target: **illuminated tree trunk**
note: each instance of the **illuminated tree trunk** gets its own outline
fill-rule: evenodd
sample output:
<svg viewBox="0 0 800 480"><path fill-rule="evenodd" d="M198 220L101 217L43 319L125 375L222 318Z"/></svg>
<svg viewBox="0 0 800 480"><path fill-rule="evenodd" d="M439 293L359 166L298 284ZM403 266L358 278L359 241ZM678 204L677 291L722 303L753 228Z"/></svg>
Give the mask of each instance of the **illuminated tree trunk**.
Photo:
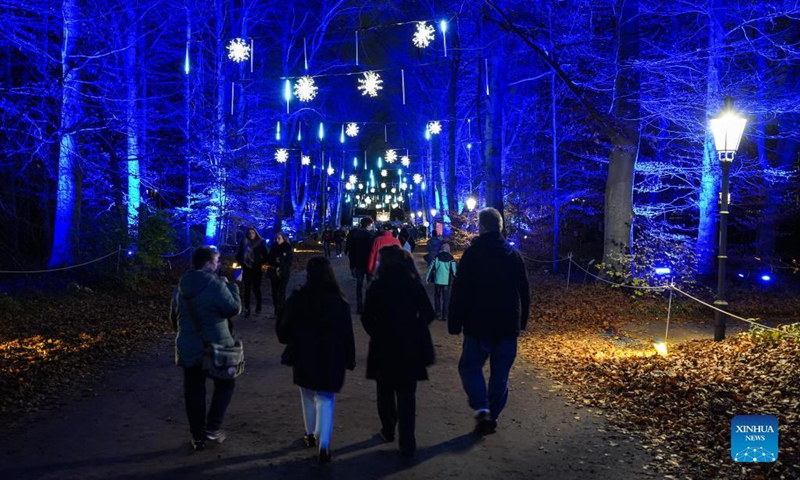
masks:
<svg viewBox="0 0 800 480"><path fill-rule="evenodd" d="M76 0L62 0L63 32L61 56L62 78L61 111L59 132L59 150L55 221L55 229L49 265L53 267L71 264L74 260L74 254L79 242L83 171L77 153L76 130L81 114L81 106L79 96L80 83L79 76L73 57L76 53L76 47L80 32Z"/></svg>
<svg viewBox="0 0 800 480"><path fill-rule="evenodd" d="M716 217L718 210L719 172L719 164L712 134L707 128L703 148L703 154L699 197L698 202L698 229L695 247L697 273L706 275L711 274L715 269L714 255L716 248ZM717 1L711 0L709 5L708 26L708 62L706 68L706 126L711 117L717 114L721 104L719 91L720 85L719 72L723 39L721 25L716 13Z"/></svg>
<svg viewBox="0 0 800 480"><path fill-rule="evenodd" d="M484 138L483 136L484 152L483 164L486 184L485 194L486 200L486 206L495 208L504 215L504 198L502 181L503 115L504 100L507 87L507 66L508 60L501 45L492 44L488 59L488 82L485 99ZM500 31L492 24L484 23L484 28L489 27L485 38L491 39L500 37Z"/></svg>
<svg viewBox="0 0 800 480"><path fill-rule="evenodd" d="M206 227L206 242L215 242L220 231L220 221L222 217L225 203L225 170L223 162L225 154L226 117L228 93L231 85L226 80L224 65L225 57L225 37L223 37L223 21L224 17L223 0L217 0L217 20L215 34L216 50L215 67L217 88L214 148L212 154L212 178L210 188L210 204L208 208L208 217Z"/></svg>
<svg viewBox="0 0 800 480"><path fill-rule="evenodd" d="M614 114L617 120L617 133L612 138L612 149L609 163L605 194L604 239L603 261L618 270L629 268L627 258L630 253L633 222L633 207L632 202L634 169L639 149L639 119L640 115L639 94L640 85L638 72L633 68L633 62L638 58L639 49L638 0L621 0L618 21L618 49L616 62L615 95L613 101Z"/></svg>
<svg viewBox="0 0 800 480"><path fill-rule="evenodd" d="M139 212L141 200L140 158L139 118L137 114L137 105L138 93L136 61L137 55L137 26L136 13L130 4L126 11L128 23L127 28L126 50L124 56L124 66L127 98L126 105L127 166L128 191L127 198L127 224L129 234L135 238L138 232Z"/></svg>

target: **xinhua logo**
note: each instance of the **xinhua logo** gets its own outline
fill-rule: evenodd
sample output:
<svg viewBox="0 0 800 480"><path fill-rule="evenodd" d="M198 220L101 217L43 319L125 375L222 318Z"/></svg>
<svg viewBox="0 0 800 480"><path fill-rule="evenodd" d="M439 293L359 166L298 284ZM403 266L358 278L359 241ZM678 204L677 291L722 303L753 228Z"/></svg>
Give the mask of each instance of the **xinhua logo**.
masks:
<svg viewBox="0 0 800 480"><path fill-rule="evenodd" d="M736 415L731 422L731 457L736 462L775 462L778 457L778 421L776 417L771 415Z"/></svg>

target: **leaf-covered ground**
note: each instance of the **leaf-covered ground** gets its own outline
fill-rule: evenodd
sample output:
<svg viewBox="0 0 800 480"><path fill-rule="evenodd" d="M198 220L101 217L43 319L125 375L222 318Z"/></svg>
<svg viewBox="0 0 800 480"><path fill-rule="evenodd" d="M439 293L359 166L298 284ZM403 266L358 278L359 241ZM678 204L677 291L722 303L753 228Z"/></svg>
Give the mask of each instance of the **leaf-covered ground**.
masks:
<svg viewBox="0 0 800 480"><path fill-rule="evenodd" d="M722 342L695 340L671 347L668 357L658 356L647 343L632 342L626 345L613 339L621 326L655 316L665 317L667 303L664 298L631 299L625 292L599 285L572 285L566 294L564 281L553 277L532 277L533 299L531 323L520 347L521 356L545 367L556 380L564 383L575 401L606 417L620 432L639 437L653 456L652 468L679 478L800 478L800 419L798 409L800 401L800 343L796 340L773 341L759 340L747 333L732 335ZM780 457L776 463L745 465L730 459L730 421L736 414L770 414L778 417L780 428ZM678 314L677 323L701 320L713 322L711 314L679 299L672 314ZM763 294L747 298L743 313L753 317L759 312L776 312L774 298ZM796 299L781 298L784 318L797 311Z"/></svg>

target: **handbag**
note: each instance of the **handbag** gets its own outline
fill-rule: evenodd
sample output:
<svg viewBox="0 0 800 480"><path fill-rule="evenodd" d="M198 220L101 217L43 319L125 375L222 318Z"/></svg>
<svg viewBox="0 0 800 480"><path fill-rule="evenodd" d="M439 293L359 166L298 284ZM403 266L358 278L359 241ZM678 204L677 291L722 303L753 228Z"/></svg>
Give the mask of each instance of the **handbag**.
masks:
<svg viewBox="0 0 800 480"><path fill-rule="evenodd" d="M239 340L235 338L234 346L228 347L215 343L209 342L205 342L204 354L201 365L202 370L210 377L216 379L228 380L233 379L241 375L245 369L245 363L243 353L243 343ZM192 321L196 330L202 335L202 328L194 306L191 300L187 296L183 295L182 296L189 310Z"/></svg>

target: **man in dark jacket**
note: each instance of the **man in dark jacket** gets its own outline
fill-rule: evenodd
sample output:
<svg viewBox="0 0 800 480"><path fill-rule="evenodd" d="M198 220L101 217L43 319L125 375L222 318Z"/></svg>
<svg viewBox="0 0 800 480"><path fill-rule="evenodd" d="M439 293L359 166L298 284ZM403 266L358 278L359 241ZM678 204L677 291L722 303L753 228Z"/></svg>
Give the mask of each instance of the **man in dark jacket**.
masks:
<svg viewBox="0 0 800 480"><path fill-rule="evenodd" d="M453 286L448 324L449 333L455 335L464 334L462 353L458 367L463 386L468 397L468 403L475 411L476 426L474 431L480 435L493 433L497 425L497 420L507 401L508 393L508 376L516 356L518 334L526 328L529 311L530 295L526 269L520 253L511 247L501 235L502 217L496 209L486 208L479 213L479 236L463 254ZM488 389L482 370L486 360L491 357Z"/></svg>
<svg viewBox="0 0 800 480"><path fill-rule="evenodd" d="M219 253L210 247L201 247L194 252L192 259L194 269L182 276L172 298L169 318L176 332L176 364L184 368L184 395L194 451L204 450L206 440L222 442L226 436L224 431L220 429L227 407L231 400L236 380L214 379L214 390L210 408L206 416L206 375L202 368L205 342L216 343L228 347L234 346L235 341L231 333L228 319L239 314L241 307L238 285L228 282L226 278L217 276L216 272L219 265Z"/></svg>
<svg viewBox="0 0 800 480"><path fill-rule="evenodd" d="M372 219L368 217L363 217L360 223L361 228L354 229L350 232L345 249L345 254L349 256L351 270L356 280L356 285L357 313L361 315L363 308L363 288L365 275L367 274L368 266L373 240L371 235L368 230L372 224Z"/></svg>

